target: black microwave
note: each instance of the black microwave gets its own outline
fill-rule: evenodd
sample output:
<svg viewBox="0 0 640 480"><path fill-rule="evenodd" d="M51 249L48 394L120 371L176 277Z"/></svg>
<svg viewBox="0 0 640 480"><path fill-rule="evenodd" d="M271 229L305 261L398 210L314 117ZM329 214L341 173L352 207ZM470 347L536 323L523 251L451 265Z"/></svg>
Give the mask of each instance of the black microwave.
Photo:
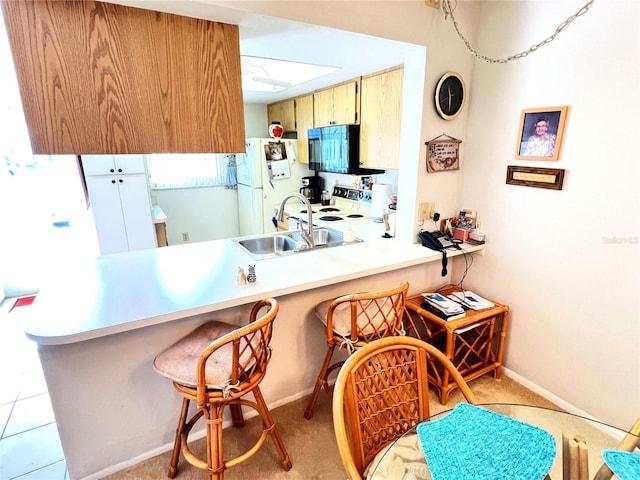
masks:
<svg viewBox="0 0 640 480"><path fill-rule="evenodd" d="M384 170L365 169L360 167L360 125L354 124L347 124L343 125L333 125L308 130L309 158L309 169L319 172L350 174L377 174L384 173Z"/></svg>

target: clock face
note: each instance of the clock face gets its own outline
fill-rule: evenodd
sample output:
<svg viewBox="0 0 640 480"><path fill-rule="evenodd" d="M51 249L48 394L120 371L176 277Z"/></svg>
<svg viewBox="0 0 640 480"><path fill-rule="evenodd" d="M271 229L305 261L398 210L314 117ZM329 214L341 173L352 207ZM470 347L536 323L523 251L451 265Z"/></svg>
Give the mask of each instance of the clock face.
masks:
<svg viewBox="0 0 640 480"><path fill-rule="evenodd" d="M448 120L454 119L460 112L464 106L465 98L465 88L463 79L457 72L448 72L440 79L436 87L435 94L435 103L436 109L442 118Z"/></svg>

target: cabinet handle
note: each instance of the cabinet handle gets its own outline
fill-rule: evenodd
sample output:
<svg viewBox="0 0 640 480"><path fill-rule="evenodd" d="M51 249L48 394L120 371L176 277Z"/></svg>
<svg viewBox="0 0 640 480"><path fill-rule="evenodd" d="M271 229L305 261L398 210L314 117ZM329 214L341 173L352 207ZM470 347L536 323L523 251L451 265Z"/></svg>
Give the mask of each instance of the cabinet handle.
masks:
<svg viewBox="0 0 640 480"><path fill-rule="evenodd" d="M118 181L119 183L123 183L123 179L119 179Z"/></svg>
<svg viewBox="0 0 640 480"><path fill-rule="evenodd" d="M120 168L118 169L118 173L122 173L123 170Z"/></svg>
<svg viewBox="0 0 640 480"><path fill-rule="evenodd" d="M111 183L114 184L117 182L115 180L111 180Z"/></svg>
<svg viewBox="0 0 640 480"><path fill-rule="evenodd" d="M115 169L111 168L110 171L110 173L115 173Z"/></svg>

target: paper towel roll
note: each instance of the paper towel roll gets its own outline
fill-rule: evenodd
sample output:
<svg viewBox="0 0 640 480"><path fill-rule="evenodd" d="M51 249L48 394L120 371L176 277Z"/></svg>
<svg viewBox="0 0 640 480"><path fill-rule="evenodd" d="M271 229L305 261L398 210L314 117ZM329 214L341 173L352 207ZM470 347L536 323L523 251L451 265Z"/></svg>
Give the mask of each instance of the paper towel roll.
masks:
<svg viewBox="0 0 640 480"><path fill-rule="evenodd" d="M392 191L392 186L388 184L373 184L372 195L371 214L374 220L382 221L382 216L391 201L390 198Z"/></svg>

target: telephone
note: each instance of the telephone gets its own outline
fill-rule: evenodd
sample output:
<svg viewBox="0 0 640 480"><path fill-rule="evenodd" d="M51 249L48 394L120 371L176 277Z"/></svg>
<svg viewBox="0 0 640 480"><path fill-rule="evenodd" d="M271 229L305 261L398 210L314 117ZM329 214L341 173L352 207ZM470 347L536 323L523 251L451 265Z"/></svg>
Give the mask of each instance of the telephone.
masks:
<svg viewBox="0 0 640 480"><path fill-rule="evenodd" d="M437 251L441 251L442 255L442 267L441 276L447 276L447 267L448 261L447 259L446 248L454 245L445 234L438 231L432 232L421 230L418 234L418 236L421 241L423 246Z"/></svg>
<svg viewBox="0 0 640 480"><path fill-rule="evenodd" d="M418 234L423 246L435 250L442 250L448 247L453 246L453 244L446 235L438 231L432 232L421 230Z"/></svg>

